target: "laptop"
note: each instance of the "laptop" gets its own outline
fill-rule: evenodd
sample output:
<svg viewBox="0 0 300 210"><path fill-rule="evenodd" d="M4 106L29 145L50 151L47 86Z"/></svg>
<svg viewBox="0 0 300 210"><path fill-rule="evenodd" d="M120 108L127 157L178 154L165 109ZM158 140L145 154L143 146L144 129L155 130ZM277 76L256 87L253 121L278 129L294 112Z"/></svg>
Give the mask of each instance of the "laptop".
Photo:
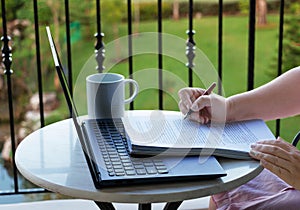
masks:
<svg viewBox="0 0 300 210"><path fill-rule="evenodd" d="M191 156L185 157L161 156L131 156L128 147L130 143L130 139L125 130L122 119L83 119L79 117L74 103L70 93L63 68L59 58L57 52L49 27L46 27L48 38L56 69L76 130L79 140L95 186L97 188L140 184L161 183L181 181L186 181L210 179L218 178L226 175L226 173L214 156Z"/></svg>

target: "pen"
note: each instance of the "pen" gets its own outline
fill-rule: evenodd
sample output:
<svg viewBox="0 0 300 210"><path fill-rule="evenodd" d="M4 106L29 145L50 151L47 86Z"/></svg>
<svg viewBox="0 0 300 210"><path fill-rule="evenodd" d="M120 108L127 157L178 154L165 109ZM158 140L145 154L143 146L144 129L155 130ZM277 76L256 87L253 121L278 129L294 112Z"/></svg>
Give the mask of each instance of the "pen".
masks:
<svg viewBox="0 0 300 210"><path fill-rule="evenodd" d="M204 92L202 95L209 95L213 90L216 86L216 84L214 81ZM184 117L185 120L193 111L194 110L190 109L189 110L185 116Z"/></svg>

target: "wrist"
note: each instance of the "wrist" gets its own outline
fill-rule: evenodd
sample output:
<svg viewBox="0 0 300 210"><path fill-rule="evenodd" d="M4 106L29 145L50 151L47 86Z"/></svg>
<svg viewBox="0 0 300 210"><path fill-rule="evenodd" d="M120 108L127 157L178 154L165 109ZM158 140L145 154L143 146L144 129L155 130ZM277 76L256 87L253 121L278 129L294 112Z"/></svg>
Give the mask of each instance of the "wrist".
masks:
<svg viewBox="0 0 300 210"><path fill-rule="evenodd" d="M226 113L226 122L230 122L235 121L235 115L233 109L234 111L234 103L231 97L225 99Z"/></svg>

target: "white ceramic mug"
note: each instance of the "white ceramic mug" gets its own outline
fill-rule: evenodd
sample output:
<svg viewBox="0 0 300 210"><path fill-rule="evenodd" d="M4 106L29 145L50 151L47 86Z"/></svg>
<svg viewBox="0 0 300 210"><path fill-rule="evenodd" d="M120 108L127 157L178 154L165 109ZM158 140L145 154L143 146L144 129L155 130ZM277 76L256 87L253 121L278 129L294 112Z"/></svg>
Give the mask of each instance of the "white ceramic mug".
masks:
<svg viewBox="0 0 300 210"><path fill-rule="evenodd" d="M87 96L88 114L89 118L95 119L114 118L119 118L124 116L125 104L132 102L137 95L139 90L138 84L135 80L131 79L125 79L123 75L114 73L98 73L88 76L86 79ZM134 90L132 94L129 98L125 99L125 85L128 83L132 83L134 87Z"/></svg>

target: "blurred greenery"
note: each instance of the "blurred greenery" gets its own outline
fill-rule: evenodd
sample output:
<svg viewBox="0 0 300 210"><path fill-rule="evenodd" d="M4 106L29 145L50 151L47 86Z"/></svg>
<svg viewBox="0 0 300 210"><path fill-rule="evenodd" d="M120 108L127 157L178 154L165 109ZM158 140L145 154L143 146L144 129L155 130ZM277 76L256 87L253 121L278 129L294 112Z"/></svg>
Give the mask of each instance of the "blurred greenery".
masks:
<svg viewBox="0 0 300 210"><path fill-rule="evenodd" d="M223 26L223 79L224 95L229 96L247 90L248 37L248 16L230 16L224 15ZM67 57L65 37L65 25L63 0L38 0L39 15L41 52L41 65L44 91L60 91L55 89L53 64L45 33L45 26L50 24L63 63L67 66ZM18 49L13 52L15 76L25 80L33 93L37 88L37 82L35 53L33 6L31 1L20 1L14 4L9 0L8 7L12 12L8 18L12 19L16 17L29 20L32 25L25 30L26 39L14 37L13 49ZM83 0L71 0L70 5L70 19L79 23L79 27L75 28L71 36L80 30L81 38L72 43L72 62L74 83L79 72L89 58L94 55L94 45L95 39L93 35L96 31L96 16L95 1ZM268 15L268 24L264 27L258 27L256 33L255 60L255 88L273 79L277 73L277 67L273 65L277 57L278 35L278 13ZM216 69L217 68L218 52L218 18L213 16L203 16L194 19L195 39L196 45L208 58ZM106 45L120 37L127 35L128 25L119 19L125 20L127 16L123 2L117 1L103 0L101 9L102 25L102 30L105 34L104 41ZM163 32L187 40L186 31L188 27L187 19L183 18L177 21L167 17L163 22ZM158 109L158 104L157 90L148 90L139 94L134 104L136 109ZM185 63L179 62L167 56L163 56L164 64L163 68L171 72L187 82L187 70ZM157 55L146 54L133 57L135 73L145 68L158 69ZM133 23L133 31L140 33L157 31L157 22L153 20L142 21L139 25L136 19ZM46 121L50 123L68 116L67 109L61 92L58 93L62 105ZM164 109L177 110L177 100L173 95L164 94ZM288 126L282 125L282 136L287 139L291 139L298 129L298 126ZM118 62L110 71L120 72L126 75L128 67L127 59ZM176 95L177 89L173 88L174 84L172 80L165 80L165 85L170 93ZM122 48L121 44L110 52L106 52L105 66L110 62L109 53L118 54ZM300 125L298 117L282 120L286 124ZM194 86L203 86L201 78L194 80ZM185 45L180 49L173 49L185 55ZM270 127L274 130L274 122L269 122ZM140 19L147 14L141 12ZM198 0L203 3L212 1ZM237 2L228 0L223 3ZM80 10L76 9L80 3ZM170 0L164 3L172 3Z"/></svg>
<svg viewBox="0 0 300 210"><path fill-rule="evenodd" d="M224 18L223 51L223 79L224 95L229 96L247 90L247 71L248 53L247 38L248 40L247 27L248 21L247 17L228 16ZM269 26L258 28L256 32L255 65L255 88L275 78L278 70L272 64L277 56L278 28L278 15L268 15ZM195 19L194 24L196 32L194 37L197 47L203 51L217 69L217 28L218 22L216 17L204 17L200 19ZM76 78L78 72L93 53L90 43L83 40L73 45L74 54L73 52L74 61L73 66L79 67L74 69L74 78ZM158 109L158 98L156 90L148 90L140 93L134 103L135 109ZM171 20L165 20L163 23L163 29L164 33L175 35L183 39L188 38L184 32L187 28L186 20L181 20L177 21ZM134 72L145 69L157 68L157 55L152 55L146 54L133 57L134 67ZM281 132L281 136L287 140L291 140L299 128L300 118L297 116L282 120ZM164 63L163 68L169 70L187 82L187 69L184 64L168 57L164 55L163 59ZM123 60L112 68L107 70L128 75L128 62ZM178 110L177 106L177 102L174 98L164 94L164 109L173 110ZM153 31L156 27L156 22L147 21L140 25L138 29L140 33ZM126 28L127 24L119 24L119 37L125 36L127 32ZM108 46L112 40L112 34L108 33L105 37L105 42ZM275 132L275 121L267 122L271 129ZM155 74L152 77L146 76L144 80L155 80ZM104 66L109 62L109 51L107 54ZM195 81L195 86L203 86L200 81ZM166 81L170 87L173 81ZM172 90L176 96L178 90ZM185 53L184 46L182 46L182 53Z"/></svg>

